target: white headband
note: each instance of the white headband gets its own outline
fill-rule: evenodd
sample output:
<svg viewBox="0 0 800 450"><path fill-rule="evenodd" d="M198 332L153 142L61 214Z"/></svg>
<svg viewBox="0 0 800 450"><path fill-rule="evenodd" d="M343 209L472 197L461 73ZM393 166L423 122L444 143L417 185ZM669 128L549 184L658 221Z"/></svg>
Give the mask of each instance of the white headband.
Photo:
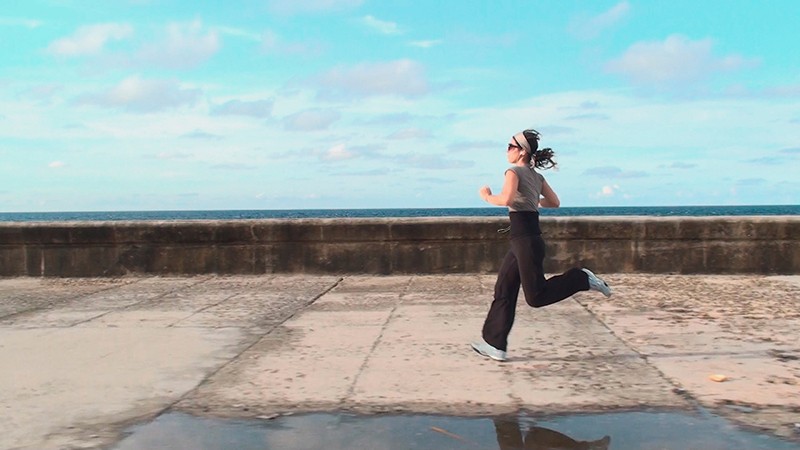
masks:
<svg viewBox="0 0 800 450"><path fill-rule="evenodd" d="M517 144L518 145L524 149L526 153L530 154L532 153L530 145L522 132L520 132L513 136L512 138Z"/></svg>

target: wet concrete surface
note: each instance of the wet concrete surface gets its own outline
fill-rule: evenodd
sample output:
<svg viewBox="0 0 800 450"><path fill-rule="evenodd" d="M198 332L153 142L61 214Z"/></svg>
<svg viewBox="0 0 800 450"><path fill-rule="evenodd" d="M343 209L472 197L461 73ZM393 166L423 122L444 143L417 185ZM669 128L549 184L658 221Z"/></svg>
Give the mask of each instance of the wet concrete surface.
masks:
<svg viewBox="0 0 800 450"><path fill-rule="evenodd" d="M281 423L293 430L284 415L336 423L355 414L400 417L439 417L445 421L535 413L538 418L607 417L608 412L657 411L661 414L710 415L742 429L756 430L797 443L800 413L800 277L730 276L606 275L616 292L609 300L591 291L547 308L531 309L521 300L506 364L483 359L470 350L468 343L477 337L491 298L494 276L470 274L443 276L273 276L89 279L0 278L0 413L0 449L108 448L134 441L120 440L131 425L144 423L142 430L163 423L225 420L270 429ZM710 381L714 374L726 376L725 382Z"/></svg>
<svg viewBox="0 0 800 450"><path fill-rule="evenodd" d="M266 449L297 450L381 449L386 450L438 449L443 450L635 450L644 449L677 450L695 449L714 450L746 449L751 450L800 450L799 443L740 428L715 415L647 411L541 417L529 416L507 416L472 418L428 415L374 416L360 416L337 414L312 414L271 419L225 420L196 417L179 413L166 414L145 425L137 426L112 450L148 450L156 448L176 450L262 450Z"/></svg>

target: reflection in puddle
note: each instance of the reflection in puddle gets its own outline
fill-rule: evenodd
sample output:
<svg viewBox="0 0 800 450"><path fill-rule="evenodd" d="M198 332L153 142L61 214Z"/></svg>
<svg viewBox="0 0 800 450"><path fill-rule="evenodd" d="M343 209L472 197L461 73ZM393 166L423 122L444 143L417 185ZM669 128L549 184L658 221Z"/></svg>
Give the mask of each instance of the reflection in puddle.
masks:
<svg viewBox="0 0 800 450"><path fill-rule="evenodd" d="M179 413L166 414L149 423L133 427L128 435L113 450L143 450L160 449L183 450L251 450L368 449L391 450L409 449L566 450L700 449L711 450L744 449L799 450L800 444L739 429L719 417L672 413L644 412L573 415L569 416L472 418L425 415L361 416L342 414L313 414L282 417L271 420L229 420L202 418Z"/></svg>
<svg viewBox="0 0 800 450"><path fill-rule="evenodd" d="M516 450L520 449L541 450L553 449L576 450L608 450L610 442L610 436L605 436L600 439L589 441L579 441L557 431L534 425L528 427L527 431L523 432L520 421L512 418L495 418L494 422L498 444L501 450Z"/></svg>

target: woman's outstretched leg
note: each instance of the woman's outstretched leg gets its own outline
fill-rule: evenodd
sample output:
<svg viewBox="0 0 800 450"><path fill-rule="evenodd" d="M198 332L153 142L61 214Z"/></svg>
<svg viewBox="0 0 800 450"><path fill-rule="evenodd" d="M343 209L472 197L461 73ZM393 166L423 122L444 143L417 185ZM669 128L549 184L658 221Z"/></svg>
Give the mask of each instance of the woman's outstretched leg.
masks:
<svg viewBox="0 0 800 450"><path fill-rule="evenodd" d="M601 280L589 271L577 268L570 269L562 274L545 279L543 265L545 254L545 242L541 236L532 236L524 239L517 239L512 241L512 250L517 256L522 287L526 301L532 307L544 307L562 301L578 292L593 289L599 290L610 297L610 288ZM593 278L596 283L601 283L607 289L607 293L591 283Z"/></svg>
<svg viewBox="0 0 800 450"><path fill-rule="evenodd" d="M520 287L520 276L517 259L512 250L508 251L501 265L495 285L494 298L484 323L482 334L484 341L495 348L503 351L507 351L507 338L514 323L516 306Z"/></svg>
<svg viewBox="0 0 800 450"><path fill-rule="evenodd" d="M590 289L587 274L580 269L576 268L571 268L562 274L551 277L544 282L539 291L532 295L525 294L526 302L531 306L537 308L547 306L561 301L581 291L586 291Z"/></svg>

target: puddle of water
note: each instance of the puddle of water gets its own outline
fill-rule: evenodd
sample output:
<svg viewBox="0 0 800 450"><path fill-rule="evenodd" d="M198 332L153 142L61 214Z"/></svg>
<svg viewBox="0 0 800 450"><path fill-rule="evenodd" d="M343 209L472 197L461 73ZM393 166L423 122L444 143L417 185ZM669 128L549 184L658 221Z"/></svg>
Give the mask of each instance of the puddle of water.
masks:
<svg viewBox="0 0 800 450"><path fill-rule="evenodd" d="M386 450L415 449L462 450L516 450L529 449L546 450L636 450L640 449L677 450L691 449L720 450L740 449L799 450L800 444L740 429L719 417L674 413L644 412L626 412L547 417L507 416L492 418L471 418L425 415L396 415L362 416L342 414L313 414L282 417L271 420L226 420L196 417L179 413L166 414L149 423L132 427L129 435L112 449L117 450L149 450L153 449L186 450L257 450L367 449Z"/></svg>

